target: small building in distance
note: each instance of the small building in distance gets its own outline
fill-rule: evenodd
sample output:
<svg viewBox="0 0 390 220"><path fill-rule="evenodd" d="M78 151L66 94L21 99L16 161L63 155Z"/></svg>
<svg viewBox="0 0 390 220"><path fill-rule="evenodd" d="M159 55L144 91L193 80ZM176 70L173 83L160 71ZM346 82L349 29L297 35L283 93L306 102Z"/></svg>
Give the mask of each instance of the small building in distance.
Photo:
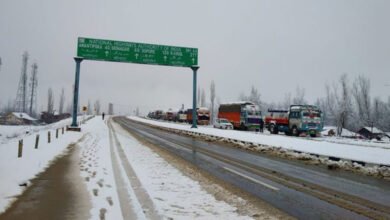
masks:
<svg viewBox="0 0 390 220"><path fill-rule="evenodd" d="M381 140L385 135L385 133L379 129L375 127L362 127L357 133L370 140L376 138L374 139Z"/></svg>
<svg viewBox="0 0 390 220"><path fill-rule="evenodd" d="M29 115L27 113L17 112L11 112L4 114L0 119L0 124L7 125L29 125L37 123L38 121L37 119L33 118Z"/></svg>
<svg viewBox="0 0 390 220"><path fill-rule="evenodd" d="M57 112L53 113L43 112L41 114L41 121L47 124L54 123L67 118L71 117L71 114L67 113L59 114Z"/></svg>

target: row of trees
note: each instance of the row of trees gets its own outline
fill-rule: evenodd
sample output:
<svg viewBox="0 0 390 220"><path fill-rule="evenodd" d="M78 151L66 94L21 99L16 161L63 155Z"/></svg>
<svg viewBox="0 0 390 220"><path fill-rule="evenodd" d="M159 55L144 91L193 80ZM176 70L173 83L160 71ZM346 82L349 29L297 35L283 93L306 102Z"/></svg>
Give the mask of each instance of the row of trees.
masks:
<svg viewBox="0 0 390 220"><path fill-rule="evenodd" d="M320 107L324 114L325 125L337 126L337 134L341 135L342 129L345 128L349 130L356 131L362 127L376 127L384 131L390 131L390 95L386 103L378 97L371 98L371 84L369 78L363 76L359 76L352 80L350 80L347 74L342 74L337 81L325 85L325 96L317 99L315 103L310 103ZM250 101L260 106L263 114L269 109L286 109L293 104L310 104L305 98L305 88L297 87L295 93L287 93L282 101L269 103L262 101L260 93L258 89L252 86L248 94L242 93L237 98L242 101ZM207 103L205 90L198 88L198 106L210 107L211 112L211 119L214 120L217 113L220 102L216 95L216 90L215 81L210 82L210 102Z"/></svg>
<svg viewBox="0 0 390 220"><path fill-rule="evenodd" d="M362 127L372 127L374 126L385 131L390 131L390 96L386 102L382 101L379 97L372 98L370 89L371 87L370 81L367 77L361 76L356 77L351 84L347 74L340 75L339 81L328 84L324 87L326 92L325 97L318 99L316 103L318 105L323 109L326 123L337 126L337 133L341 134L343 128L355 131Z"/></svg>

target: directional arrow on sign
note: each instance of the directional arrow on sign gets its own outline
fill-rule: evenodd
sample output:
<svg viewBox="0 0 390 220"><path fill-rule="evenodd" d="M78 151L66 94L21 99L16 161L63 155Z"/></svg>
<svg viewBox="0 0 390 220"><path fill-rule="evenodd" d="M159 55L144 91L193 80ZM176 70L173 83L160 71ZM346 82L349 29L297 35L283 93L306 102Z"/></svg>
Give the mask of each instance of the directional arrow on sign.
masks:
<svg viewBox="0 0 390 220"><path fill-rule="evenodd" d="M107 51L105 51L105 55L108 56L109 52Z"/></svg>
<svg viewBox="0 0 390 220"><path fill-rule="evenodd" d="M167 56L164 56L164 61L168 60L167 59Z"/></svg>
<svg viewBox="0 0 390 220"><path fill-rule="evenodd" d="M195 63L195 58L192 58L192 63Z"/></svg>
<svg viewBox="0 0 390 220"><path fill-rule="evenodd" d="M135 55L136 59L138 59L139 54L137 52Z"/></svg>

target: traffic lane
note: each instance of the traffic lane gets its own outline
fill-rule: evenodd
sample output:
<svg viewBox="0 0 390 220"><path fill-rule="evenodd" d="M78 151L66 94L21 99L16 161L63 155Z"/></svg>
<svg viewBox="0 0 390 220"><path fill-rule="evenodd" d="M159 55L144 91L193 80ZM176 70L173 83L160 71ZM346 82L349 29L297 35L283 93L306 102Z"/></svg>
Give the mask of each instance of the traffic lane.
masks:
<svg viewBox="0 0 390 220"><path fill-rule="evenodd" d="M225 146L219 144L196 140L188 137L160 130L136 123L130 122L134 126L169 140L183 144L190 145L200 149L206 149L222 155L226 157L234 158L249 163L254 166L265 169L277 172L290 177L298 178L304 181L345 193L358 197L366 199L379 204L390 204L390 185L387 181L363 176L341 171L332 171L322 167L302 164L298 162L290 161L272 157L261 155L254 153L250 153L244 150Z"/></svg>
<svg viewBox="0 0 390 220"><path fill-rule="evenodd" d="M230 183L255 195L274 206L296 217L306 219L320 218L335 219L342 217L344 219L366 219L365 217L318 199L314 197L284 186L257 175L241 170L229 164L208 156L198 151L196 147L192 148L171 142L141 129L125 125L131 131L145 138L150 142L167 150L179 156L225 181Z"/></svg>

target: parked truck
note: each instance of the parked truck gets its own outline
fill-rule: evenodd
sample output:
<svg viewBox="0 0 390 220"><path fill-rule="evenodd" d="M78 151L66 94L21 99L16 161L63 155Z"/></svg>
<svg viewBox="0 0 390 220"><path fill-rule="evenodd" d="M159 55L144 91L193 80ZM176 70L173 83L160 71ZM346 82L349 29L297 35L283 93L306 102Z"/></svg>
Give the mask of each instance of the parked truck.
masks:
<svg viewBox="0 0 390 220"><path fill-rule="evenodd" d="M174 120L176 117L176 113L171 109L170 109L165 113L164 118L164 120L170 121L174 121Z"/></svg>
<svg viewBox="0 0 390 220"><path fill-rule="evenodd" d="M261 112L259 106L251 102L236 102L234 103L220 104L218 115L218 118L225 118L233 124L234 129L247 130L259 130L261 121L263 120L261 116Z"/></svg>
<svg viewBox="0 0 390 220"><path fill-rule="evenodd" d="M181 122L187 122L187 114L185 110L181 109L182 110L179 110L176 117L177 117L176 120L176 121Z"/></svg>
<svg viewBox="0 0 390 220"><path fill-rule="evenodd" d="M276 134L279 132L283 132L287 135L291 135L298 136L301 134L305 134L314 137L319 135L323 128L323 116L321 110L317 106L309 105L291 105L288 110L273 110L269 109L266 117L265 118L265 126L272 134Z"/></svg>
<svg viewBox="0 0 390 220"><path fill-rule="evenodd" d="M198 108L197 109L197 124L202 125L209 125L210 121L210 112L208 108L204 107L200 107ZM187 112L187 120L189 124L192 124L192 109L188 109Z"/></svg>

